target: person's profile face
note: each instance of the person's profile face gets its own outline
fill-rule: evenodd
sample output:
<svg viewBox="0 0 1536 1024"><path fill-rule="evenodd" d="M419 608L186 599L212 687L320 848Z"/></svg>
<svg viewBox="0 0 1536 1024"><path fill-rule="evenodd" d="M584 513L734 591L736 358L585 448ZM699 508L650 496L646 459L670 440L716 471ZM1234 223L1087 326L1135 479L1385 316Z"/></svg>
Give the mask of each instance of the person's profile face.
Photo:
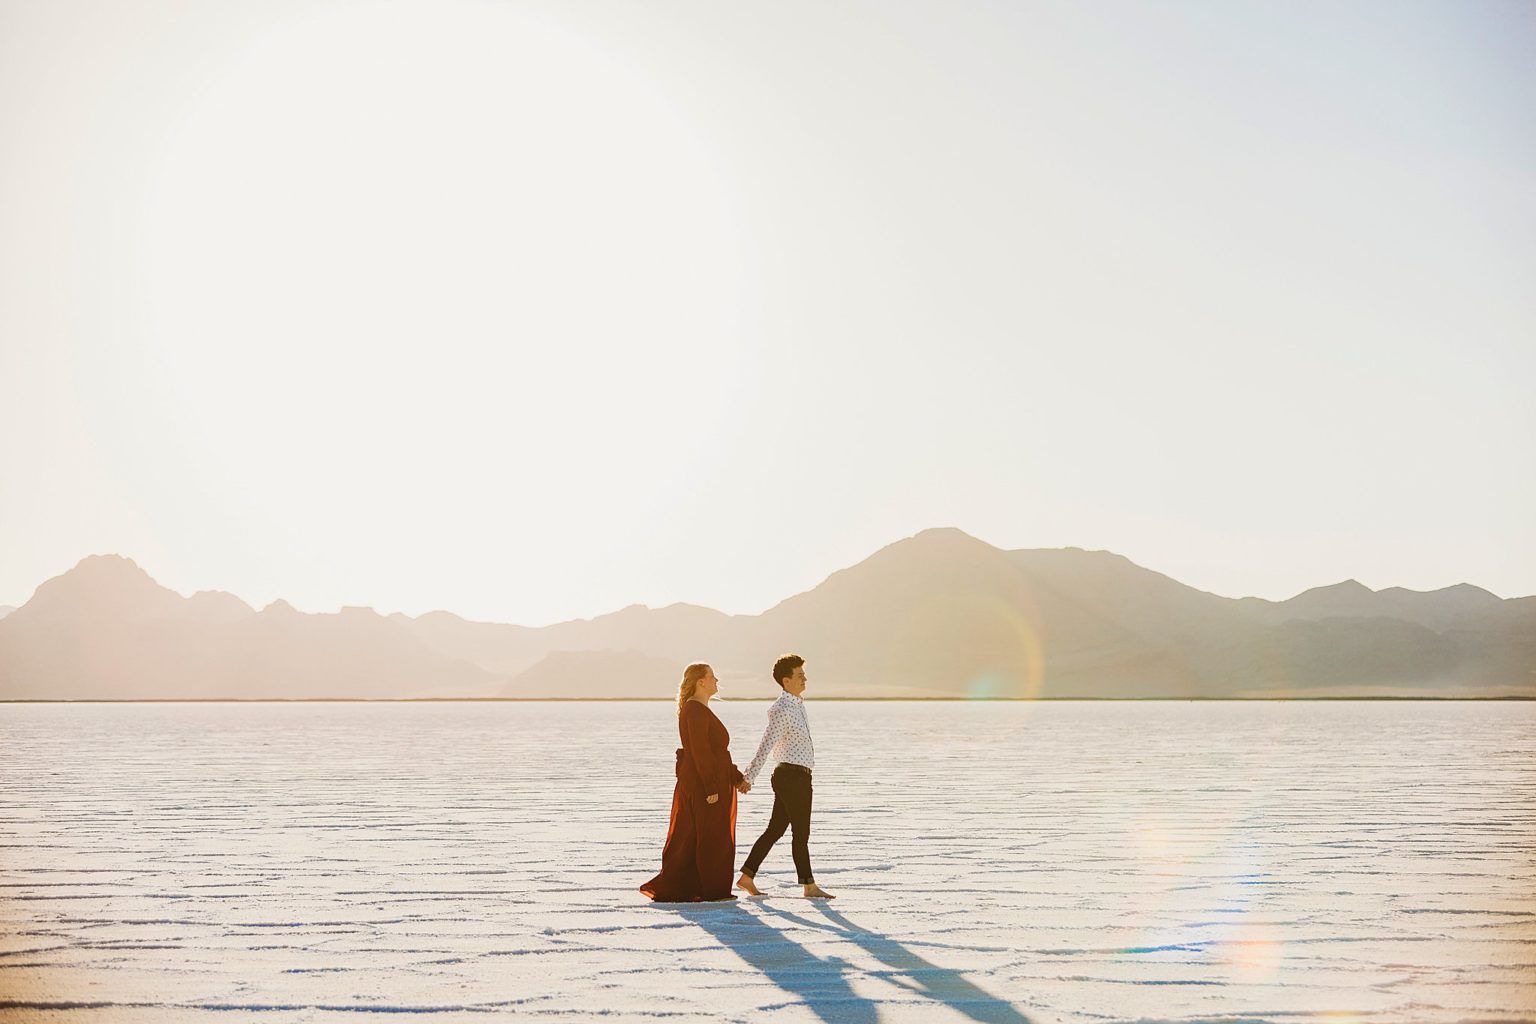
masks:
<svg viewBox="0 0 1536 1024"><path fill-rule="evenodd" d="M797 695L801 694L805 689L808 681L802 665L795 668L785 682L785 689L792 694Z"/></svg>
<svg viewBox="0 0 1536 1024"><path fill-rule="evenodd" d="M718 681L712 670L708 670L697 686L697 691L700 695L707 696L713 696L718 690Z"/></svg>

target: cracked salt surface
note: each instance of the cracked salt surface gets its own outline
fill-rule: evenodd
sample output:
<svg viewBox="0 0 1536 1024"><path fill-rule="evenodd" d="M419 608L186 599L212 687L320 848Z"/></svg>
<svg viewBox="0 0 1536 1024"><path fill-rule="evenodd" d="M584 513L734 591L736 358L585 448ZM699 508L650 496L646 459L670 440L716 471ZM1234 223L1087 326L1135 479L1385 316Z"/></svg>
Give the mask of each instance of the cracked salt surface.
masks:
<svg viewBox="0 0 1536 1024"><path fill-rule="evenodd" d="M818 755L812 852L819 881L840 897L829 904L798 899L786 837L758 876L769 898L718 905L653 906L635 888L658 869L677 738L668 703L0 705L0 1019L7 1022L358 1021L360 1013L437 1022L506 1017L653 1021L1252 1021L1408 1022L1536 1020L1536 705L1521 703L845 703L812 701ZM716 701L739 763L751 756L767 703ZM772 795L766 785L741 799L737 863L767 820Z"/></svg>

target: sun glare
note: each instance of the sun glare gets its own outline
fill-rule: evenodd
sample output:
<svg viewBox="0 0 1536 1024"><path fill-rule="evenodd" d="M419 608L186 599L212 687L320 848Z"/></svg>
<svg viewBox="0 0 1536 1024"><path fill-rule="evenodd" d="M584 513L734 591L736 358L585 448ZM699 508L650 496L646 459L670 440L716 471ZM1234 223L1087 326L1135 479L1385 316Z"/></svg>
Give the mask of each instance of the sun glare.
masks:
<svg viewBox="0 0 1536 1024"><path fill-rule="evenodd" d="M714 452L699 421L727 414L743 376L741 265L746 256L735 202L716 153L649 78L580 35L507 7L403 4L328 8L288 20L255 39L204 84L163 146L139 224L139 318L134 330L148 387L163 415L195 427L190 459L221 465L227 502L266 512L265 530L353 529L378 502L430 522L447 502L469 519L516 516L524 528L566 532L590 527L579 510L620 494L638 510L661 500ZM539 501L553 487L561 500Z"/></svg>

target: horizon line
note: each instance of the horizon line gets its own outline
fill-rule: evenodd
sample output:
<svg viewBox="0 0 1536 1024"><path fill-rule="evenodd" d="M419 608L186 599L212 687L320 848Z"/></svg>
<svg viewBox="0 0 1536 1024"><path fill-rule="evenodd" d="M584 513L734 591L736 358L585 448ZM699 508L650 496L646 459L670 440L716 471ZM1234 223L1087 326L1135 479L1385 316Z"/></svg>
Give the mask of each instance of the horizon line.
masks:
<svg viewBox="0 0 1536 1024"><path fill-rule="evenodd" d="M1527 695L1483 696L1324 696L1278 697L922 697L818 697L816 702L1006 702L1021 703L1054 702L1243 702L1269 703L1322 701L1345 702L1395 701L1424 702L1536 701L1536 696ZM0 699L0 704L119 704L174 703L372 703L475 702L545 703L624 702L676 703L676 697L428 697L406 698L166 698L28 699ZM770 703L776 698L748 697L725 700L721 703Z"/></svg>

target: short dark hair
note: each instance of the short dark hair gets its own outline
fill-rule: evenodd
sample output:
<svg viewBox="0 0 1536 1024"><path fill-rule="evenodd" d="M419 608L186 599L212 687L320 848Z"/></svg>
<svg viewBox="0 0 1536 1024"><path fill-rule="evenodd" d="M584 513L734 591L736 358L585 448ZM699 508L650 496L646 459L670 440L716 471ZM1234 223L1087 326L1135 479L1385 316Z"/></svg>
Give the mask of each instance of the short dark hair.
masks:
<svg viewBox="0 0 1536 1024"><path fill-rule="evenodd" d="M785 679L791 676L796 669L804 665L806 659L794 654L785 654L777 659L773 667L773 676L776 682L783 688Z"/></svg>

